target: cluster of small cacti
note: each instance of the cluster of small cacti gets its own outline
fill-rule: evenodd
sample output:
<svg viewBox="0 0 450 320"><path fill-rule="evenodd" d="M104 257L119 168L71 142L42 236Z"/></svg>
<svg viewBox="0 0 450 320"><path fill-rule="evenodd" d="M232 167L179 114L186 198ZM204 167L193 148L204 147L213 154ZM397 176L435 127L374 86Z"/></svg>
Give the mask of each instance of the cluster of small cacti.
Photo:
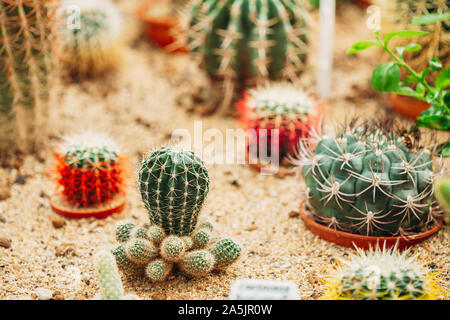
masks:
<svg viewBox="0 0 450 320"><path fill-rule="evenodd" d="M108 0L65 0L63 4L64 16L66 24L61 31L61 37L63 41L63 62L66 69L71 76L80 79L101 75L111 70L116 69L120 62L122 51L121 35L122 33L122 18L120 13L113 3Z"/></svg>
<svg viewBox="0 0 450 320"><path fill-rule="evenodd" d="M307 187L308 203L313 208L315 220L333 228L369 236L400 235L418 231L432 221L436 214L433 183L437 173L433 172L432 150L420 147L419 143L400 129L396 129L395 123L389 121L384 123L373 121L360 125L350 124L334 135L317 135L313 139L301 141L298 163Z"/></svg>
<svg viewBox="0 0 450 320"><path fill-rule="evenodd" d="M409 23L415 18L424 15L436 13L445 13L450 11L450 2L446 0L381 0L379 4L381 9L381 31L384 33L400 30L410 30L415 28L419 30L428 31L430 34L412 38L397 38L392 40L394 46L402 46L411 42L421 45L423 49L419 51L405 53L404 57L406 62L415 70L423 70L428 66L428 62L433 56L438 58L446 69L450 64L450 21L446 20L429 25L419 26L414 26Z"/></svg>
<svg viewBox="0 0 450 320"><path fill-rule="evenodd" d="M76 207L87 207L100 206L115 198L116 196L124 193L124 187L127 171L127 159L122 155L116 143L106 134L90 132L66 137L64 142L55 154L56 164L55 169L58 183L62 188L62 194L67 201L69 203Z"/></svg>
<svg viewBox="0 0 450 320"><path fill-rule="evenodd" d="M123 286L122 282L117 266L114 256L109 251L105 250L98 253L95 258L95 267L99 281L101 292L101 296L103 300L140 300L140 298L133 294L129 294L125 295Z"/></svg>
<svg viewBox="0 0 450 320"><path fill-rule="evenodd" d="M349 259L339 259L340 264L333 274L329 276L326 282L327 292L321 299L346 300L430 300L437 299L441 290L435 280L436 274L428 272L426 267L423 262L419 261L417 255L409 256L409 250L399 252L396 247L389 249L377 247L366 252L357 247L357 254L351 254Z"/></svg>
<svg viewBox="0 0 450 320"><path fill-rule="evenodd" d="M50 109L52 105L49 101L50 97L50 91L55 81L56 56L57 42L54 37L57 24L57 7L58 1L52 0L22 1L12 0L0 2L0 142L0 147L5 150L11 148L25 152L39 151L45 146L49 127Z"/></svg>
<svg viewBox="0 0 450 320"><path fill-rule="evenodd" d="M149 222L139 227L130 222L124 222L117 226L116 239L121 243L112 250L119 268L128 273L143 271L151 281L163 281L171 272L175 264L181 272L189 276L202 276L214 269L226 268L237 260L241 253L241 247L233 240L229 238L212 238L213 227L211 223L205 222L198 225L197 220L199 212L209 190L209 179L208 172L201 159L193 152L174 147L164 147L154 151L143 161L139 174L139 189L145 206L149 212Z"/></svg>
<svg viewBox="0 0 450 320"><path fill-rule="evenodd" d="M320 112L317 102L307 94L297 89L294 85L286 83L278 83L256 89L250 90L244 94L243 99L236 104L239 115L238 120L246 130L251 129L255 130L255 135L250 137L249 145L257 145L255 152L260 148L262 143L266 144L268 153L271 153L272 148L277 152L280 159L284 158L289 155L293 156L300 138L308 137L310 130L317 127L320 120ZM272 146L272 133L277 129L278 139L275 140L276 146Z"/></svg>
<svg viewBox="0 0 450 320"><path fill-rule="evenodd" d="M308 11L306 10L307 0L292 0L288 1L272 0L263 1L257 0L228 0L224 1L202 0L192 0L181 18L183 27L187 30L185 39L189 50L200 63L204 65L206 71L213 80L217 80L222 86L222 107L229 107L232 101L234 92L238 92L246 85L262 84L268 80L288 79L293 80L304 70L307 53Z"/></svg>

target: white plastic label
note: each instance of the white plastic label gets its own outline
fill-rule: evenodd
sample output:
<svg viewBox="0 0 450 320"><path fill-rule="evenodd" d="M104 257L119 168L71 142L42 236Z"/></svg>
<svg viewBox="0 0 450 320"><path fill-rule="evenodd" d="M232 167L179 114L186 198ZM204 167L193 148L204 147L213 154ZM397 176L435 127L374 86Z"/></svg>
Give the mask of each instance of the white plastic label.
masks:
<svg viewBox="0 0 450 320"><path fill-rule="evenodd" d="M300 300L298 285L289 281L273 280L245 279L239 279L232 283L230 294L230 300Z"/></svg>

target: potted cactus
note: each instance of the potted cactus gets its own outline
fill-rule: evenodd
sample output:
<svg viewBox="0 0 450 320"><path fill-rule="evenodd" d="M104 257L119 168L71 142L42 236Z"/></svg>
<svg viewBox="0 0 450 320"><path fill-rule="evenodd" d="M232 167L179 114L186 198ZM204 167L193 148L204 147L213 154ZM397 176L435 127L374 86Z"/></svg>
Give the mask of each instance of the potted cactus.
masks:
<svg viewBox="0 0 450 320"><path fill-rule="evenodd" d="M384 240L388 246L393 246L398 240L400 249L420 242L439 230L442 223L434 196L433 182L443 171L433 160L433 152L428 142L427 147L420 146L420 135L409 135L407 130L391 120L373 120L358 125L356 121L350 123L334 134L322 135L318 134L313 138L301 141L298 157L299 172L306 182L306 199L301 206L301 214L307 227L322 238L351 248L354 242L358 247L366 248Z"/></svg>
<svg viewBox="0 0 450 320"><path fill-rule="evenodd" d="M123 47L122 36L123 32L122 17L120 12L110 0L99 0L95 1L85 0L65 0L63 3L63 11L66 24L61 30L62 47L63 47L62 61L66 72L72 77L79 80L92 77L100 76L117 69L121 62ZM79 14L78 21L71 18L74 13ZM79 12L71 12L71 8L78 8ZM79 25L75 24L79 21Z"/></svg>
<svg viewBox="0 0 450 320"><path fill-rule="evenodd" d="M436 300L444 291L437 283L436 278L437 274L429 272L423 262L418 259L418 255L408 256L410 253L408 249L400 253L395 245L391 250L385 247L381 248L378 246L367 251L357 248L357 254L351 253L348 259L339 259L339 265L336 270L329 275L326 281L326 288L327 292L321 297L321 300Z"/></svg>
<svg viewBox="0 0 450 320"><path fill-rule="evenodd" d="M248 150L253 150L252 154L248 153L249 163L258 170L265 165L258 161L252 161L258 159L258 153L264 142L268 154L274 152L276 157L283 163L289 156L294 156L299 138L307 138L312 128L317 130L321 115L319 103L313 96L309 95L298 89L294 85L287 83L275 83L245 92L242 99L236 105L239 114L238 120L245 130L254 130L255 135L250 135L249 139ZM281 167L282 171L286 174L294 173L294 171ZM274 142L272 134L276 134ZM274 147L271 143L275 143Z"/></svg>
<svg viewBox="0 0 450 320"><path fill-rule="evenodd" d="M112 252L116 259L119 268L127 274L144 272L148 279L155 282L165 280L175 267L183 274L190 277L196 277L205 275L214 269L225 269L236 261L241 254L241 247L231 238L212 238L213 226L210 222L197 223L199 213L209 190L209 177L208 172L201 159L194 152L175 147L163 147L154 151L144 159L139 174L139 189L143 201L149 215L149 222L139 227L133 223L126 221L119 224L116 231L116 239L121 243L113 248Z"/></svg>
<svg viewBox="0 0 450 320"><path fill-rule="evenodd" d="M293 80L305 69L305 63L307 55L307 30L309 16L306 8L308 4L306 0L295 0L288 2L277 0L269 0L261 5L249 0L232 0L212 2L208 0L192 0L186 12L182 14L182 26L184 30L181 41L184 41L193 57L201 64L212 80L213 87L217 89L216 95L212 100L212 110L228 110L233 104L233 100L241 95L246 87L264 83L268 80L278 80L282 79Z"/></svg>
<svg viewBox="0 0 450 320"><path fill-rule="evenodd" d="M48 0L50 1L1 1L0 6L0 27L1 31L0 54L0 147L2 151L8 150L40 153L46 146L52 125L51 116L55 111L52 97L54 92L55 72L58 60L57 42L55 30L58 22L57 13L58 1Z"/></svg>
<svg viewBox="0 0 450 320"><path fill-rule="evenodd" d="M155 44L169 52L186 52L186 47L173 47L177 32L182 32L179 29L179 20L177 16L177 10L181 10L184 5L189 1L187 0L166 0L162 1L150 0L143 0L139 5L137 9L137 14L139 18L145 25L145 32L148 39Z"/></svg>
<svg viewBox="0 0 450 320"><path fill-rule="evenodd" d="M126 201L125 190L125 185L128 173L127 172L128 159L120 153L119 146L106 134L87 131L82 134L67 136L55 154L55 164L53 170L53 175L57 184L56 192L50 198L50 203L54 211L65 216L73 218L95 217L102 218L123 210Z"/></svg>

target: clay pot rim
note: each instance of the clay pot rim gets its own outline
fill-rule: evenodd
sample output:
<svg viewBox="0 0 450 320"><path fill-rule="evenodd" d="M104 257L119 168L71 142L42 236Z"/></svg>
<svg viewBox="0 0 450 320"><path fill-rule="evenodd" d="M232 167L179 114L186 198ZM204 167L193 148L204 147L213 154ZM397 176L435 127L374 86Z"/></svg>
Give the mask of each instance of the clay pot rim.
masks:
<svg viewBox="0 0 450 320"><path fill-rule="evenodd" d="M391 92L387 94L387 102L391 109L396 112L396 113L411 119L416 120L421 113L429 108L430 104L416 98L408 96L396 94Z"/></svg>
<svg viewBox="0 0 450 320"><path fill-rule="evenodd" d="M389 242L394 243L399 242L399 249L405 248L414 245L427 239L431 236L439 231L443 224L443 219L440 219L438 223L430 229L424 232L410 236L399 236L393 237L379 236L381 237L373 236L367 236L331 229L313 220L309 215L305 213L304 207L305 201L301 200L299 208L299 213L307 229L324 240L330 242L346 247L351 247L338 242L327 240L321 236L325 234L331 235L332 234L339 238L347 240L352 240L353 246L362 247L360 248L367 249L373 243L377 243L381 244L385 242L387 247L391 246L387 243Z"/></svg>
<svg viewBox="0 0 450 320"><path fill-rule="evenodd" d="M178 19L176 17L172 16L154 16L147 14L146 13L147 9L152 6L158 4L156 0L142 0L138 6L136 11L138 18L144 22L152 24L161 25L168 27L172 27L178 23Z"/></svg>
<svg viewBox="0 0 450 320"><path fill-rule="evenodd" d="M49 202L52 209L57 213L65 217L69 218L78 219L94 217L98 219L102 219L107 217L115 213L120 213L124 208L126 204L127 200L126 195L119 195L118 202L109 207L103 208L94 207L90 208L84 208L82 212L75 210L76 209L71 210L60 205L53 199L57 196L49 196Z"/></svg>

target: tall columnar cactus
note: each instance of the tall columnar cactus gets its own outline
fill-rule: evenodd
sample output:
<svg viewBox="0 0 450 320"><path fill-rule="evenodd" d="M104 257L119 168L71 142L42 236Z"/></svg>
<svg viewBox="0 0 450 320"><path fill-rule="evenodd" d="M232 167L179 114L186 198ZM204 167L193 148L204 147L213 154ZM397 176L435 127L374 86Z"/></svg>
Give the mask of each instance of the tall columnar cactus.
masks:
<svg viewBox="0 0 450 320"><path fill-rule="evenodd" d="M372 236L405 234L419 231L434 218L436 214L433 181L438 174L433 172L432 151L420 147L418 141L412 141L413 137L406 134L392 122L377 122L373 121L360 125L352 125L345 127L334 136L322 135L308 141L302 141L299 155L301 171L306 183L309 203L313 209L315 219L331 228Z"/></svg>
<svg viewBox="0 0 450 320"><path fill-rule="evenodd" d="M226 0L222 1L210 0L192 0L187 10L182 17L183 24L187 31L188 49L204 66L209 75L223 84L224 99L222 105L228 107L231 102L233 91L237 89L241 90L243 85L256 83L260 84L269 79L275 80L284 79L294 80L305 68L305 62L307 54L307 28L308 12L305 8L307 1L303 0Z"/></svg>
<svg viewBox="0 0 450 320"><path fill-rule="evenodd" d="M413 42L420 45L424 48L421 51L405 53L404 57L408 64L416 70L424 70L427 66L429 60L433 57L438 57L445 67L450 66L450 21L448 20L429 25L419 26L410 25L411 19L424 15L435 13L442 13L449 12L450 8L450 2L446 0L381 0L379 4L381 9L381 31L385 33L399 30L414 29L428 31L428 35L412 38L399 38L393 39L395 46L400 46Z"/></svg>
<svg viewBox="0 0 450 320"><path fill-rule="evenodd" d="M197 218L203 203L209 190L209 180L208 172L202 161L194 152L180 149L175 147L163 147L160 149L152 152L148 157L143 160L141 168L139 172L139 190L146 208L148 209L151 222L163 228L168 235L176 235L180 236L189 235L193 232L197 224Z"/></svg>
<svg viewBox="0 0 450 320"><path fill-rule="evenodd" d="M238 260L242 251L240 245L230 238L219 238L214 242L211 237L213 227L211 223L202 223L191 235L181 237L174 235L167 235L158 225L143 226L139 227L130 222L122 222L117 225L116 232L116 239L122 243L111 250L116 259L118 267L127 274L144 273L150 281L156 282L165 280L175 266L181 272L190 277L199 277L205 275L215 269L224 270ZM146 230L146 240L142 239L138 230ZM151 236L157 233L158 237Z"/></svg>
<svg viewBox="0 0 450 320"><path fill-rule="evenodd" d="M436 197L438 201L440 206L445 212L450 213L450 176L445 176L447 177L442 177L436 180L435 183L435 187Z"/></svg>
<svg viewBox="0 0 450 320"><path fill-rule="evenodd" d="M32 151L38 151L44 147L50 127L50 109L53 105L50 98L55 78L57 40L54 35L57 24L57 0L10 0L0 2L0 149L12 148L27 152Z"/></svg>
<svg viewBox="0 0 450 320"><path fill-rule="evenodd" d="M63 0L63 4L64 16L66 24L61 30L61 37L63 40L63 62L70 75L79 79L101 75L108 71L116 69L120 62L123 46L121 40L123 30L121 13L110 0Z"/></svg>
<svg viewBox="0 0 450 320"><path fill-rule="evenodd" d="M409 249L401 253L395 248L389 249L376 247L376 249L371 249L367 252L361 249L357 248L357 254L351 254L349 259L341 259L339 267L331 274L327 280L326 286L327 292L320 299L347 300L431 300L436 299L445 292L437 284L435 279L437 275L429 272L423 263L419 261L417 255L410 256Z"/></svg>
<svg viewBox="0 0 450 320"><path fill-rule="evenodd" d="M120 154L120 150L114 141L108 136L101 133L87 132L85 133L66 137L64 142L55 154L56 162L55 170L57 175L57 180L62 189L62 195L69 203L77 207L87 207L100 206L115 198L115 197L124 193L124 186L126 175L126 158Z"/></svg>
<svg viewBox="0 0 450 320"><path fill-rule="evenodd" d="M100 284L101 294L103 300L140 300L137 296L131 294L127 295L124 294L124 290L122 282L116 263L114 256L110 252L105 250L98 253L95 258L95 266Z"/></svg>
<svg viewBox="0 0 450 320"><path fill-rule="evenodd" d="M236 106L239 113L238 119L246 130L251 129L255 130L255 136L250 138L249 145L256 145L255 151L257 151L263 142L267 147L267 151L270 153L272 149L272 134L273 130L278 129L278 139L274 141L276 142L275 150L281 159L289 155L294 155L299 138L304 138L308 136L311 128L317 128L320 118L320 111L317 102L307 94L299 90L293 85L286 83L277 83L245 92L242 100L238 102Z"/></svg>

